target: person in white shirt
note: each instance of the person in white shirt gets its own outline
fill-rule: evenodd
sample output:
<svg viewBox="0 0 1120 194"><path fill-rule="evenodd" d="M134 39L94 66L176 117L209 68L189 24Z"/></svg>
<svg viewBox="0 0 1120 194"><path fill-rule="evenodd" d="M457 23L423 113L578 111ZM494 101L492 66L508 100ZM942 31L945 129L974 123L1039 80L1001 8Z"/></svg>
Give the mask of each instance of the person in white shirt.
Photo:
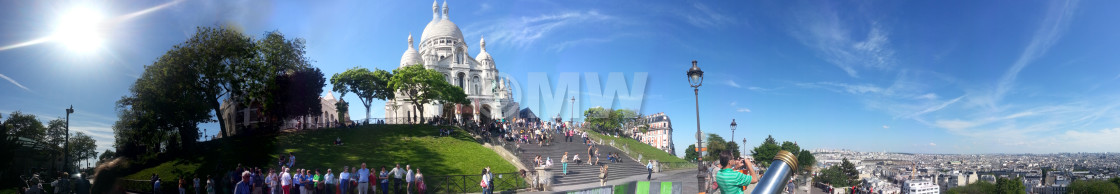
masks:
<svg viewBox="0 0 1120 194"><path fill-rule="evenodd" d="M413 172L410 167L410 165L406 165L406 189L406 193L412 193L412 191L415 187L413 185L414 176Z"/></svg>
<svg viewBox="0 0 1120 194"><path fill-rule="evenodd" d="M361 168L357 170L358 187L358 194L368 194L369 186L368 182L369 180L369 169L367 168L365 163L361 163Z"/></svg>
<svg viewBox="0 0 1120 194"><path fill-rule="evenodd" d="M341 172L339 178L339 184L340 192L346 194L348 194L349 189L349 185L350 173L348 172L349 168L348 166L345 166Z"/></svg>
<svg viewBox="0 0 1120 194"><path fill-rule="evenodd" d="M393 180L394 178L393 182L395 193L400 193L401 188L400 185L402 177L404 172L403 171L400 167L399 164L395 164L397 165L389 172L394 175Z"/></svg>
<svg viewBox="0 0 1120 194"><path fill-rule="evenodd" d="M323 180L324 178L324 184L325 192L329 194L335 194L334 190L335 179L331 169L328 169L325 174Z"/></svg>

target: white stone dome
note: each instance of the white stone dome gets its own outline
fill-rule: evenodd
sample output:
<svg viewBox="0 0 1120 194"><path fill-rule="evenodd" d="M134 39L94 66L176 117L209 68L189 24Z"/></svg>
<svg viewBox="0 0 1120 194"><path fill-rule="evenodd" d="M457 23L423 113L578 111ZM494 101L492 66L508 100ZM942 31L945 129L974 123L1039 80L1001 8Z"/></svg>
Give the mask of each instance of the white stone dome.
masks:
<svg viewBox="0 0 1120 194"><path fill-rule="evenodd" d="M434 22L434 24L425 28L422 34L422 41L426 41L438 37L450 37L461 42L465 39L464 38L460 29L456 24L451 21L447 19L442 19L442 20Z"/></svg>
<svg viewBox="0 0 1120 194"><path fill-rule="evenodd" d="M480 37L480 53L475 57L479 62L488 61L493 62L493 60L486 50L486 43L484 37Z"/></svg>
<svg viewBox="0 0 1120 194"><path fill-rule="evenodd" d="M409 46L402 56L400 63L400 67L404 67L409 65L413 65L422 63L421 55L419 53L413 46L413 40L411 34L410 34L408 38Z"/></svg>
<svg viewBox="0 0 1120 194"><path fill-rule="evenodd" d="M433 18L433 21L428 24L422 33L421 42L427 41L437 37L450 37L460 42L464 40L462 33L459 27L454 23L450 21L449 16L449 8L447 5L446 0L443 5L443 10L442 19ZM433 2L433 11L436 12L435 7L435 2ZM434 13L433 17L438 16L438 13Z"/></svg>

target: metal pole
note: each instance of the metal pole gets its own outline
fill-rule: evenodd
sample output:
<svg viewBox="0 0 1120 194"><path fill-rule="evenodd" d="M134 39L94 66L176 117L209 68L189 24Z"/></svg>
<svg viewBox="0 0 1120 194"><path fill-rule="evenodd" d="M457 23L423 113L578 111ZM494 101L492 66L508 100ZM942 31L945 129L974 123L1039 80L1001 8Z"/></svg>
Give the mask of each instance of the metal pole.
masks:
<svg viewBox="0 0 1120 194"><path fill-rule="evenodd" d="M70 165L69 160L70 155L69 154L69 123L69 115L74 112L73 111L73 106L71 105L70 109L66 109L67 113L66 116L66 139L64 151L64 165L65 165L63 169L65 172L69 172Z"/></svg>
<svg viewBox="0 0 1120 194"><path fill-rule="evenodd" d="M698 101L698 88L694 88L695 103L696 107L697 137L697 147L696 145L698 160L698 172L697 176L699 188L699 192L704 192L704 171L703 173L704 164L702 158L703 153L701 148L702 138L700 126L700 121Z"/></svg>

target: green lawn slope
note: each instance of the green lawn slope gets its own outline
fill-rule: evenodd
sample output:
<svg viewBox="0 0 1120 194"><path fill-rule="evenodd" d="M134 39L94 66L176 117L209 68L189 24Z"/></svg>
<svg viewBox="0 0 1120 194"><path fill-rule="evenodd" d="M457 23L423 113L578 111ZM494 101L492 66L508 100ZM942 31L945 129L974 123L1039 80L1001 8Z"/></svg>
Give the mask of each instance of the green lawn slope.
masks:
<svg viewBox="0 0 1120 194"><path fill-rule="evenodd" d="M418 169L427 176L478 174L482 168L489 166L495 172L516 172L516 168L491 150L477 143L462 130L456 129L456 133L449 137L438 137L438 127L423 125L374 125L354 128L342 128L311 130L273 135L228 138L203 143L202 150L195 150L193 154L187 154L128 176L127 179L147 180L152 173L157 173L165 180L173 179L181 176L192 177L197 173L203 177L207 174L218 176L240 164L247 166L267 168L276 166L277 157L294 151L296 158L296 168L315 169L334 169L336 174L343 166L357 166L364 162L370 167L389 166L399 163L403 166L410 163L413 169ZM336 138L341 138L345 145L337 146L332 144Z"/></svg>
<svg viewBox="0 0 1120 194"><path fill-rule="evenodd" d="M687 162L687 161L661 150L647 144L645 144L633 139L622 137L617 138L612 136L600 134L589 130L588 135L597 141L602 138L604 145L613 140L615 143L615 147L623 149L624 147L630 151L629 155L635 159L637 159L640 153L642 157L643 163L647 160L650 159L659 161L663 163L672 162Z"/></svg>

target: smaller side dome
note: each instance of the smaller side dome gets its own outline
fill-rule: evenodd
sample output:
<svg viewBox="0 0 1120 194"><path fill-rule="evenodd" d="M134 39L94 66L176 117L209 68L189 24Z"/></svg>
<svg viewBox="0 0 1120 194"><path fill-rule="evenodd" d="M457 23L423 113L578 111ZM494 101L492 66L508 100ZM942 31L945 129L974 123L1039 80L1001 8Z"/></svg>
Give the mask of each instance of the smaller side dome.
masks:
<svg viewBox="0 0 1120 194"><path fill-rule="evenodd" d="M414 43L411 34L409 34L408 41L408 48L404 53L402 56L400 63L400 67L404 67L409 65L413 65L422 63L422 60L419 53L415 48L414 50L413 43Z"/></svg>
<svg viewBox="0 0 1120 194"><path fill-rule="evenodd" d="M493 60L486 50L486 43L484 39L484 37L480 37L480 54L479 54L475 57L478 61L482 62L487 66L491 66L493 62ZM488 60L490 64L485 64Z"/></svg>

